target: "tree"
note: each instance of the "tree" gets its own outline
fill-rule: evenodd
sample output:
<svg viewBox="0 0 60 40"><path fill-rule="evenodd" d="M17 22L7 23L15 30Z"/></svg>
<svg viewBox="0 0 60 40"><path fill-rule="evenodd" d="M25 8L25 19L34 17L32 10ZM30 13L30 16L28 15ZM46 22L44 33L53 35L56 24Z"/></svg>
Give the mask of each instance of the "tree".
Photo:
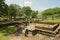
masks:
<svg viewBox="0 0 60 40"><path fill-rule="evenodd" d="M15 4L10 4L9 7L9 14L11 21L13 16L15 21L16 16L19 15L20 10L19 12L20 8L20 6Z"/></svg>
<svg viewBox="0 0 60 40"><path fill-rule="evenodd" d="M36 18L38 13L38 11L31 11L31 14L30 14L32 18Z"/></svg>
<svg viewBox="0 0 60 40"><path fill-rule="evenodd" d="M0 16L4 16L4 15L8 14L8 5L4 3L6 2L3 2L6 0L0 0Z"/></svg>
<svg viewBox="0 0 60 40"><path fill-rule="evenodd" d="M3 16L6 16L8 20L8 15L9 17L8 12L9 9L7 4L6 3L5 8L3 14Z"/></svg>
<svg viewBox="0 0 60 40"><path fill-rule="evenodd" d="M22 8L23 14L27 15L25 16L28 23L28 19L30 18L31 8L27 6L28 7L24 7Z"/></svg>
<svg viewBox="0 0 60 40"><path fill-rule="evenodd" d="M27 17L30 16L31 8L27 6L28 7L24 7L22 8L23 14L24 12Z"/></svg>
<svg viewBox="0 0 60 40"><path fill-rule="evenodd" d="M54 19L58 16L60 15L60 8L56 7L57 8L51 8L47 9L42 12L42 16L45 18L48 18L49 16L53 19Z"/></svg>
<svg viewBox="0 0 60 40"><path fill-rule="evenodd" d="M24 16L24 12L23 12L22 8L20 8L18 16L20 17Z"/></svg>

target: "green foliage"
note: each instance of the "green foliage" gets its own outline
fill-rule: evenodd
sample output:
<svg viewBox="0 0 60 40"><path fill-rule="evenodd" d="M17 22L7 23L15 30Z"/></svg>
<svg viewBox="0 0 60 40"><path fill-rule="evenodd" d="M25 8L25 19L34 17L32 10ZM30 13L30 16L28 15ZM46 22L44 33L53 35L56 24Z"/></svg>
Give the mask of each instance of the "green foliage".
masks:
<svg viewBox="0 0 60 40"><path fill-rule="evenodd" d="M14 7L17 7L13 4L10 4L9 8L9 12L11 16L15 16L16 14L16 8Z"/></svg>
<svg viewBox="0 0 60 40"><path fill-rule="evenodd" d="M18 14L19 15L20 10L20 6L15 4L10 4L9 7L9 15L12 20L12 17L14 17L14 20Z"/></svg>
<svg viewBox="0 0 60 40"><path fill-rule="evenodd" d="M5 4L5 1L4 3L5 0L0 0L0 16L3 17L4 17L12 21L12 18L15 18L13 20L17 17L23 17L21 16L25 17L30 18L30 16L35 18L36 16L37 18L38 11L35 11L31 10L31 9L29 6L25 6L21 8L19 5L15 4L11 4L9 5Z"/></svg>
<svg viewBox="0 0 60 40"><path fill-rule="evenodd" d="M60 14L60 8L56 7L57 8L51 8L47 9L42 12L42 15L49 15Z"/></svg>
<svg viewBox="0 0 60 40"><path fill-rule="evenodd" d="M0 0L0 16L4 16L8 14L8 6L7 3L6 5L4 1L6 0Z"/></svg>
<svg viewBox="0 0 60 40"><path fill-rule="evenodd" d="M27 16L30 16L31 8L29 7L23 7L22 9L23 13Z"/></svg>
<svg viewBox="0 0 60 40"><path fill-rule="evenodd" d="M36 18L37 17L38 11L31 11L30 15L31 15L32 18Z"/></svg>
<svg viewBox="0 0 60 40"><path fill-rule="evenodd" d="M48 18L51 17L53 19L59 17L60 17L60 8L56 7L57 8L51 8L47 9L42 12L42 17Z"/></svg>

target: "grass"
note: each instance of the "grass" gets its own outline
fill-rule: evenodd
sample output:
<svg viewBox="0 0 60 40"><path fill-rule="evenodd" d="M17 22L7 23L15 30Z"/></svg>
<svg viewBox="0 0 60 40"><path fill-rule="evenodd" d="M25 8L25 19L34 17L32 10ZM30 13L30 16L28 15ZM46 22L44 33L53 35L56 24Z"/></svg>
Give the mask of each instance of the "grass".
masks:
<svg viewBox="0 0 60 40"><path fill-rule="evenodd" d="M7 36L5 35L9 32L13 32L15 27L13 26L3 26L5 27L0 27L0 40L10 40L10 36L9 35Z"/></svg>
<svg viewBox="0 0 60 40"><path fill-rule="evenodd" d="M10 40L9 36L4 36L4 33L0 33L0 40Z"/></svg>
<svg viewBox="0 0 60 40"><path fill-rule="evenodd" d="M46 19L42 21L45 22L60 22L60 19L53 19L55 20L50 19Z"/></svg>

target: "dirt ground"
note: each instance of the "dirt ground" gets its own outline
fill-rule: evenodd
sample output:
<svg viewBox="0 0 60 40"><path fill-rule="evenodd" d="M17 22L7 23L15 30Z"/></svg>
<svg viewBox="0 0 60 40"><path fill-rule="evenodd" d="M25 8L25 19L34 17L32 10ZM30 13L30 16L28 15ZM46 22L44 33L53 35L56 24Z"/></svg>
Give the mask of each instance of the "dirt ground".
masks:
<svg viewBox="0 0 60 40"><path fill-rule="evenodd" d="M28 37L25 37L24 34L20 34L19 36L12 35L10 39L11 40L60 40L60 34L56 35L56 37L51 37L39 34L38 34L34 36L31 34L28 35ZM31 26L33 26L32 24Z"/></svg>
<svg viewBox="0 0 60 40"><path fill-rule="evenodd" d="M36 36L32 36L30 33L27 38L26 36L25 38L24 34L19 35L21 36L13 36L12 35L11 40L54 40L56 38L47 36L44 35L38 34Z"/></svg>

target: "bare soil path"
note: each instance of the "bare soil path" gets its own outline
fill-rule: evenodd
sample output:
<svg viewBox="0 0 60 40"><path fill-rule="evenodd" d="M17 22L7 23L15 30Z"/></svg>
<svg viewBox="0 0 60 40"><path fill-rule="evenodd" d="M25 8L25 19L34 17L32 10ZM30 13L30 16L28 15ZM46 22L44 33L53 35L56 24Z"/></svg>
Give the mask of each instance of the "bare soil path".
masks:
<svg viewBox="0 0 60 40"><path fill-rule="evenodd" d="M11 40L51 40L53 38L51 37L50 37L42 35L37 34L36 36L32 36L30 33L28 37L25 37L24 34L19 35L21 36L13 36L12 35Z"/></svg>

